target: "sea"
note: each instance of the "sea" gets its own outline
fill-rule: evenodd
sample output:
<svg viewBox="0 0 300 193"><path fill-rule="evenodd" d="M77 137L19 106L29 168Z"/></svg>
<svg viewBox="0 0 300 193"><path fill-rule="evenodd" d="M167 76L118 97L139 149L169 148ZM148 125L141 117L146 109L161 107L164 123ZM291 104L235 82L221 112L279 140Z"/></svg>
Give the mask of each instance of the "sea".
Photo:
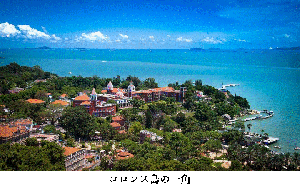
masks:
<svg viewBox="0 0 300 193"><path fill-rule="evenodd" d="M12 62L16 62L20 65L29 66L39 65L43 70L58 74L60 76L84 76L115 77L118 75L125 79L128 75L136 76L143 80L150 77L154 77L157 83L162 87L175 82L183 83L187 80L195 81L201 79L204 84L210 85L219 88L224 84L239 84L239 86L226 88L233 94L236 94L246 98L249 101L251 108L260 111L265 109L274 111L274 116L267 119L251 121L244 124L252 123L251 132L262 133L262 130L270 136L279 138L278 142L269 146L271 150L278 152L296 152L300 150L294 150L295 146L300 146L300 62L300 50L250 50L246 49L232 50L208 50L202 51L180 50L169 50L147 49L141 50L111 49L0 49L0 66L6 65ZM281 149L273 147L280 145Z"/></svg>

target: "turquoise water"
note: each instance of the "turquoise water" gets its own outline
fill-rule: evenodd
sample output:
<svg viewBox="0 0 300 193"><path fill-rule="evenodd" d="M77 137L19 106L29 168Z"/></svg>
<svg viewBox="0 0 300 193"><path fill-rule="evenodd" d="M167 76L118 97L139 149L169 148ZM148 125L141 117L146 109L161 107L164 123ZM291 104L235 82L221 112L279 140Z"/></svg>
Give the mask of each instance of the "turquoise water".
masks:
<svg viewBox="0 0 300 193"><path fill-rule="evenodd" d="M260 133L261 129L265 130L271 136L280 138L280 141L276 144L282 147L281 152L294 152L293 148L300 145L300 124L299 120L300 110L300 51L262 50L252 50L201 52L192 52L188 50L112 50L98 50L94 49L83 51L67 49L37 50L39 49L1 49L0 55L6 59L0 59L0 65L6 65L14 61L22 65L32 66L37 65L41 66L43 70L52 72L62 76L70 76L69 71L72 75L91 76L96 75L100 77L112 77L119 75L123 78L132 75L145 79L149 77L154 77L160 86L165 86L169 83L182 83L186 80L193 79L191 80L201 79L203 83L219 88L222 83L227 84L233 83L241 85L236 87L229 87L231 93L246 97L250 103L252 109L262 110L264 109L273 110L275 114L274 117L264 120L249 122L253 125L251 131Z"/></svg>

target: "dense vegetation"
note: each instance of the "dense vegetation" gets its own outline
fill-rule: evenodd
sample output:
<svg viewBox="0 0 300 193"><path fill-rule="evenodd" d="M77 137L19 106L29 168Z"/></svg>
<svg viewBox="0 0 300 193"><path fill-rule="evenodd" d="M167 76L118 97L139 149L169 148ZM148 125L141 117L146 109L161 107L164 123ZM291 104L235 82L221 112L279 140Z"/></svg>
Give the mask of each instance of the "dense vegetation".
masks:
<svg viewBox="0 0 300 193"><path fill-rule="evenodd" d="M49 104L48 92L52 94L53 99L57 99L61 94L66 93L70 97L76 97L78 92L90 92L94 87L98 93L112 80L114 87L127 88L132 80L137 89L143 89L154 88L158 85L152 77L142 81L138 77L129 76L124 80L118 76L114 78L85 77L59 77L53 74L43 72L39 67L21 67L14 63L2 68L5 72L1 76L10 77L11 81L1 81L1 88L5 94L0 96L0 104L4 105L9 108L11 112L6 116L11 119L31 117L35 123L42 123L48 119L54 125L58 121L66 132L63 134L55 130L54 126L48 126L43 130L47 133L59 133L60 139L65 140L67 145L74 146L79 139L88 142L100 136L104 143L101 148L108 154L115 155L116 151L112 148L113 144L119 148L123 148L133 154L134 158L121 160L111 163L107 157L103 158L100 165L96 170L226 170L220 164L205 156L210 152L218 153L225 145L229 145L228 152L216 159L233 161L229 170L297 170L299 163L299 154L274 155L266 148L249 141L245 140L242 132L245 128L244 123L238 120L231 130L223 127L227 121L222 115L227 114L233 117L239 117L241 113L245 113L250 106L247 100L239 96L234 96L228 92L227 96L212 86L203 85L201 80L189 81L179 84L179 82L168 84L178 90L185 86L187 90L184 103L177 102L172 98L166 98L162 100L145 104L142 100L132 99L133 108L119 109L117 113L125 117L126 133L120 134L110 125L111 121L110 115L105 119L92 116L82 107L70 107L64 108ZM49 144L43 144L40 148L29 141L27 146L16 145L1 145L1 149L4 162L0 166L4 170L59 170L64 168L57 165L61 161L60 150L52 151L57 159L53 160L52 155L43 152L45 148L49 148ZM162 137L162 141L151 142L147 137L145 143L140 143L140 132L143 128L151 131ZM16 94L6 94L6 90L13 88L15 86L23 86L27 89ZM41 105L28 104L24 101L29 98L37 98L47 102ZM207 98L197 97L196 91L202 91ZM34 79L47 79L47 82L33 83ZM12 74L21 74L15 80ZM37 155L37 159L29 159L32 155ZM25 72L29 72L29 77L23 76ZM181 133L173 132L174 129L181 130ZM34 166L34 163L38 165L43 162L43 166ZM20 84L20 79L26 86ZM50 149L57 148L51 145ZM34 152L31 156L29 151Z"/></svg>
<svg viewBox="0 0 300 193"><path fill-rule="evenodd" d="M0 144L0 170L13 171L61 171L65 170L65 163L64 161L65 157L63 154L63 149L57 144L53 142L42 141L40 147L35 138L28 138L26 141L26 145L21 145L17 143L12 145L6 144Z"/></svg>

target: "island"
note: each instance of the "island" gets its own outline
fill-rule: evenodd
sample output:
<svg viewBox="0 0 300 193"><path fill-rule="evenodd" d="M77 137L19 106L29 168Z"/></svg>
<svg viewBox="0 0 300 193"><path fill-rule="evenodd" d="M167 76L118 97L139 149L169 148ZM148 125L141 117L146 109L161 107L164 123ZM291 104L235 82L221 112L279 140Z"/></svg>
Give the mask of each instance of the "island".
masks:
<svg viewBox="0 0 300 193"><path fill-rule="evenodd" d="M0 76L3 77L0 82L0 170L29 171L55 171L59 170L74 171L211 171L232 171L299 170L300 158L298 153L290 154L275 153L269 150L268 143L273 143L275 138L270 137L266 132L256 133L251 132L252 124L246 124L245 115L258 116L259 113L265 113L267 117L275 114L271 111L264 110L260 112L250 109L250 105L246 98L231 94L225 87L230 86L237 86L238 84L225 85L219 89L203 84L201 80L187 80L183 83L175 82L159 87L154 78L141 79L130 75L124 79L119 76L110 78L73 76L69 77L62 77L52 73L43 71L39 66L29 67L12 63L8 65L0 67Z"/></svg>

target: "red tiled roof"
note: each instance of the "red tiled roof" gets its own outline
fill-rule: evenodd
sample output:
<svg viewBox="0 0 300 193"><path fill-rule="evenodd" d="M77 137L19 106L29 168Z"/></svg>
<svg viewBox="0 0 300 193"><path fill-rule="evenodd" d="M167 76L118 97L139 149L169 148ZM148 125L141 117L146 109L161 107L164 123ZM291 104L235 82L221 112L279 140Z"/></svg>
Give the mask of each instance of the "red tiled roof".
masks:
<svg viewBox="0 0 300 193"><path fill-rule="evenodd" d="M57 100L51 103L52 104L60 104L66 106L68 105L68 103L64 101L60 100Z"/></svg>
<svg viewBox="0 0 300 193"><path fill-rule="evenodd" d="M121 125L120 124L116 122L113 122L109 124L111 125L111 126L115 128L116 127L121 127Z"/></svg>
<svg viewBox="0 0 300 193"><path fill-rule="evenodd" d="M26 101L33 104L38 104L46 102L38 99L29 99L27 100Z"/></svg>
<svg viewBox="0 0 300 193"><path fill-rule="evenodd" d="M101 93L107 93L107 90L102 90Z"/></svg>
<svg viewBox="0 0 300 193"><path fill-rule="evenodd" d="M89 100L91 99L85 94L84 94L80 96L77 96L74 100L84 101Z"/></svg>
<svg viewBox="0 0 300 193"><path fill-rule="evenodd" d="M64 147L65 152L64 153L65 156L71 155L72 154L80 150L80 149L72 147Z"/></svg>
<svg viewBox="0 0 300 193"><path fill-rule="evenodd" d="M81 105L91 105L91 103L89 101L85 101L80 104Z"/></svg>
<svg viewBox="0 0 300 193"><path fill-rule="evenodd" d="M119 121L124 120L122 116L114 116L116 117L112 117L112 121Z"/></svg>
<svg viewBox="0 0 300 193"><path fill-rule="evenodd" d="M64 98L68 95L67 94L63 94L59 97Z"/></svg>
<svg viewBox="0 0 300 193"><path fill-rule="evenodd" d="M154 90L159 91L174 91L174 88L170 87L162 87L160 88L154 88Z"/></svg>

